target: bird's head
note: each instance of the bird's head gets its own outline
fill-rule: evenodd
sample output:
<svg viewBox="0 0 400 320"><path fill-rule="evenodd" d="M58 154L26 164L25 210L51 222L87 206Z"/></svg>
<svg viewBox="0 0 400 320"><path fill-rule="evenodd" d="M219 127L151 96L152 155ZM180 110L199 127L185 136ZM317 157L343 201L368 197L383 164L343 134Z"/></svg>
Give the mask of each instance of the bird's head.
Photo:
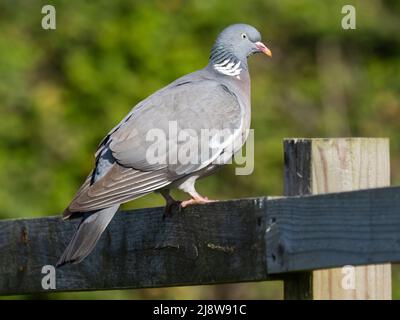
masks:
<svg viewBox="0 0 400 320"><path fill-rule="evenodd" d="M247 67L247 58L251 55L257 53L263 53L272 58L272 53L261 41L261 36L259 31L250 25L244 24L234 24L226 28L221 32L212 48L210 56L210 62L214 67L214 69L222 73L235 76L239 74L238 71L241 67Z"/></svg>

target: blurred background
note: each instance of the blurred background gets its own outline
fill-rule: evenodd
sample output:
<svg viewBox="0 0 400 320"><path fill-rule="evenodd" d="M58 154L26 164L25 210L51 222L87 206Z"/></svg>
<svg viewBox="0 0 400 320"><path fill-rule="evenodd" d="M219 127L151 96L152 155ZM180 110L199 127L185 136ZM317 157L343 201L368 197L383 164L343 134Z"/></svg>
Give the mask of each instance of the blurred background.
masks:
<svg viewBox="0 0 400 320"><path fill-rule="evenodd" d="M228 166L217 174L199 182L199 192L216 199L222 199L283 194L283 165L282 138L287 137L337 137L348 136L389 137L391 142L392 185L400 182L400 0L341 1L293 0L231 0L227 1L203 0L136 1L130 0L66 1L1 0L0 8L0 218L40 217L60 214L92 168L96 147L105 134L120 121L137 102L180 76L205 66L208 62L209 51L218 33L229 24L240 22L249 23L261 31L264 43L273 51L273 60L259 55L251 57L249 62L252 79L252 126L255 130L255 170L251 176L234 176L234 166ZM277 282L227 285L40 295L34 298L109 298L128 299L151 298L259 298L282 299L282 285ZM56 7L57 30L43 30L41 7L50 3ZM341 9L347 3L356 7L356 30L343 30ZM134 208L165 205L159 195L151 195L128 204L125 208ZM394 267L394 298L400 299L400 271Z"/></svg>

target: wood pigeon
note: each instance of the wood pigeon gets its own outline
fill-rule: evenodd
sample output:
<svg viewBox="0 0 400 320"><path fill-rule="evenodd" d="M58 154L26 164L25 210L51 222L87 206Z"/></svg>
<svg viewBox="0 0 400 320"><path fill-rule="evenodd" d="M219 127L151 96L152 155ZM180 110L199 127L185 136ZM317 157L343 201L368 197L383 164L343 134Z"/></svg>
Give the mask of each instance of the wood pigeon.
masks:
<svg viewBox="0 0 400 320"><path fill-rule="evenodd" d="M211 202L208 198L201 196L195 189L195 183L197 179L213 173L232 158L233 154L241 148L246 140L251 118L250 83L247 60L250 55L260 52L272 57L271 51L261 42L261 35L254 27L244 24L234 24L223 30L212 47L208 65L202 69L181 77L137 104L120 123L109 132L101 142L95 155L95 166L63 214L64 219L81 218L81 222L72 239L57 263L57 267L69 263L79 263L90 253L121 204L138 198L155 191L160 192L167 201L166 212L170 211L171 207L178 203L170 196L169 190L176 187L190 195L190 199L179 203L181 208L194 204L200 204ZM197 152L197 156L185 162L176 160L175 154L180 147L186 152L184 147L170 131L171 123L175 124L176 130L182 130L190 135L201 135L200 131L206 129L220 130L229 129L229 134L226 140L211 139L201 142L207 152ZM155 143L147 134L156 128L165 133L163 142ZM158 149L157 155L165 161L149 161L149 150L156 145Z"/></svg>

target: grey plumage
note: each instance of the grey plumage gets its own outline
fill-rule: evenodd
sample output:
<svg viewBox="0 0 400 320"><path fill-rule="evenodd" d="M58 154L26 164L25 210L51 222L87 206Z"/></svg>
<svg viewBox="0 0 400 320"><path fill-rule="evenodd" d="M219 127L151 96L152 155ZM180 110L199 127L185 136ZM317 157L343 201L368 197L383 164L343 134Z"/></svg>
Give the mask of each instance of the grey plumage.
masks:
<svg viewBox="0 0 400 320"><path fill-rule="evenodd" d="M209 153L207 159L199 158L204 155L199 152L197 160L189 163L173 163L168 160L175 149L169 146L180 146L181 142L176 140L175 136L168 134L170 121L175 121L179 130L188 129L200 136L202 129L212 128L217 130L230 129L238 129L241 137L250 126L250 81L247 65L247 56L257 52L271 53L260 41L260 33L251 26L239 24L228 27L221 33L211 51L210 62L205 68L182 77L140 102L102 141L96 153L96 164L94 169L77 193L64 213L64 219L82 217L82 221L76 233L59 261L58 265L81 262L91 251L118 209L119 205L155 191L160 191L169 202L172 198L168 194L169 189L176 187L190 194L193 199L186 204L207 202L206 198L201 197L194 188L195 181L199 178L211 174L230 159L234 152L238 151L244 142L234 150L229 149L222 143L216 146L207 145ZM147 139L147 133L156 127L166 133L167 147L161 150L166 162L160 163L150 163L145 155L154 142ZM232 136L232 139L239 139L239 136Z"/></svg>
<svg viewBox="0 0 400 320"><path fill-rule="evenodd" d="M57 268L67 263L79 263L93 250L101 235L119 208L119 205L115 205L93 213L85 213L83 218L79 226L72 239L57 263Z"/></svg>

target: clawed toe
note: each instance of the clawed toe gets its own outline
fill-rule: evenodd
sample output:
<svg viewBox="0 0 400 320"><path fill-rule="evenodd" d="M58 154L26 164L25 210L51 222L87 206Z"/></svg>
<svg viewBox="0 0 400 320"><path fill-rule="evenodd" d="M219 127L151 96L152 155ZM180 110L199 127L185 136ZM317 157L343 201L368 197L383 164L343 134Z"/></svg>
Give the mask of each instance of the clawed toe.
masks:
<svg viewBox="0 0 400 320"><path fill-rule="evenodd" d="M206 197L196 197L191 199L183 201L182 200L181 207L184 208L191 205L200 204L204 204L212 202L216 201L215 200L211 200Z"/></svg>
<svg viewBox="0 0 400 320"><path fill-rule="evenodd" d="M180 212L182 211L181 201L174 201L166 204L164 212L163 219L168 216L172 216L173 215L175 211Z"/></svg>
<svg viewBox="0 0 400 320"><path fill-rule="evenodd" d="M204 197L199 194L196 192L190 192L189 194L191 195L191 199L183 201L177 201L175 200L170 196L168 191L162 191L161 193L164 197L166 199L167 203L165 207L163 218L164 220L167 216L171 216L176 212L181 212L187 207L191 205L200 204L204 204L216 201L217 200L211 200L207 198L209 197Z"/></svg>

